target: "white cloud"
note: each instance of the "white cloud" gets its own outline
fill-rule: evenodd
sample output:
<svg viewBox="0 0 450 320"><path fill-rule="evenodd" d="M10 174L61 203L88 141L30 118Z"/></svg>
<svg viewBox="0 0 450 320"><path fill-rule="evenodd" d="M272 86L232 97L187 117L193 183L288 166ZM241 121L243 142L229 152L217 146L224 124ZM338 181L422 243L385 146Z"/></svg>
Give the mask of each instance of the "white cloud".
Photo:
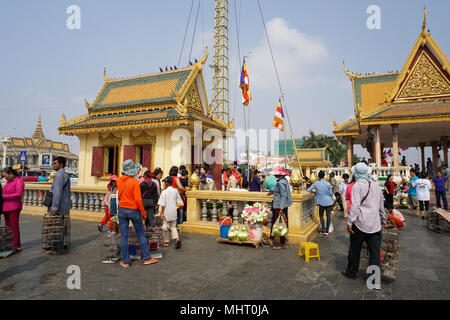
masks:
<svg viewBox="0 0 450 320"><path fill-rule="evenodd" d="M327 79L317 75L312 68L329 55L326 47L320 39L308 35L294 28L290 28L285 20L281 18L274 18L267 23L267 29L279 75L283 86L289 86L294 83L297 88L300 85L323 83ZM248 67L253 75L251 81L255 89L263 89L272 88L277 86L276 77L266 37L264 35L259 45L251 50L252 54L248 61Z"/></svg>

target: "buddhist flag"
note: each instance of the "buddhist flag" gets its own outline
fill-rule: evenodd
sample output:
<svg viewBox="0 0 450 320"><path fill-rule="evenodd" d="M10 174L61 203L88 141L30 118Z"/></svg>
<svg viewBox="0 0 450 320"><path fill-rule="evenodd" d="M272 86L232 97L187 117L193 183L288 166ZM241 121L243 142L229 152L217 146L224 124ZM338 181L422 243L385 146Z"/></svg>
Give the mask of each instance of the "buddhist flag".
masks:
<svg viewBox="0 0 450 320"><path fill-rule="evenodd" d="M249 102L251 99L251 95L249 91L249 78L245 61L245 59L244 59L242 67L240 82L239 86L242 90L242 103L246 106L248 106Z"/></svg>
<svg viewBox="0 0 450 320"><path fill-rule="evenodd" d="M280 131L284 132L284 114L282 109L281 100L280 98L278 104L279 105L277 105L273 123L273 126L280 129Z"/></svg>

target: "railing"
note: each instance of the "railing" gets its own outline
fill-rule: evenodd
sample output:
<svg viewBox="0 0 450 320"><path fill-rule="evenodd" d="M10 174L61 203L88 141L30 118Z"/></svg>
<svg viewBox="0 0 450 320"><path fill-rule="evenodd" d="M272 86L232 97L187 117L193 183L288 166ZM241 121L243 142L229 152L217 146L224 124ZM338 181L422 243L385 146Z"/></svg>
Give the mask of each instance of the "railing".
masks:
<svg viewBox="0 0 450 320"><path fill-rule="evenodd" d="M105 208L103 199L107 189L99 188L84 187L78 186L73 186L71 189L71 196L72 206L71 210L78 210L94 212L104 212ZM23 204L27 206L44 207L43 203L46 193L50 191L51 184L47 183L26 183L23 198Z"/></svg>
<svg viewBox="0 0 450 320"><path fill-rule="evenodd" d="M266 192L222 191L192 190L186 192L187 198L187 221L180 226L182 231L217 234L219 226L218 220L219 216L226 216L232 212L233 223L243 223L241 216L245 204L257 202L264 203L270 208L273 200L273 196L268 196ZM317 208L314 203L314 195L305 191L298 193L292 193L292 204L288 209L289 225L289 240L298 243L302 241L308 241L310 236L316 228L318 223L317 214ZM72 186L71 190L72 210L71 214L93 218L88 221L97 221L105 209L103 200L107 188L98 188L78 186ZM26 183L23 199L25 213L43 213L45 208L43 202L45 195L50 189L51 183ZM271 228L271 213L268 218L267 228Z"/></svg>
<svg viewBox="0 0 450 320"><path fill-rule="evenodd" d="M397 176L404 175L402 176L409 177L411 167L405 166L400 166L398 167L372 167L372 172L379 177L386 177L390 174ZM332 167L328 168L318 168L311 170L317 177L318 171L323 171L329 174L332 172L337 176L341 177L344 173L351 175L351 169L346 167L333 168Z"/></svg>
<svg viewBox="0 0 450 320"><path fill-rule="evenodd" d="M251 204L255 202L259 202L266 205L270 208L273 200L273 196L268 196L266 192L213 191L199 190L187 191L187 222L188 228L192 225L202 228L218 228L218 216L226 216L230 213L233 219L233 223L243 223L241 216L245 204ZM317 212L313 194L306 192L292 193L292 204L288 209L288 213L289 221L288 226L290 234L289 238L295 242L306 239L308 230L312 230L317 224ZM271 213L268 218L267 228L271 228Z"/></svg>

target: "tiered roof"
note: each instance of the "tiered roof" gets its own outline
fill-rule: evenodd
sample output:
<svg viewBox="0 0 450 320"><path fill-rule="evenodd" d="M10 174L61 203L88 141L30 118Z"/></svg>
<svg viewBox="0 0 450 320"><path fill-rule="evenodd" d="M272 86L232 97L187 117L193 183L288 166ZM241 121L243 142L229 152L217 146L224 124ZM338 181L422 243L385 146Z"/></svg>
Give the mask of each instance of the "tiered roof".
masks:
<svg viewBox="0 0 450 320"><path fill-rule="evenodd" d="M361 125L366 125L388 123L440 121L450 121L450 65L448 59L426 28L426 13L424 9L424 18L422 30L409 54L401 71L377 75L359 75L349 72L344 65L344 71L352 83L354 98L355 118L339 125L333 120L335 136L349 136L361 133Z"/></svg>
<svg viewBox="0 0 450 320"><path fill-rule="evenodd" d="M208 55L208 51L203 59L185 68L152 74L118 79L109 79L104 71L104 83L92 104L85 102L88 113L80 117L66 121L64 114L61 118L60 133L70 135L97 132L109 132L127 129L127 130L192 125L195 120L201 120L205 126L219 129L223 131L233 128L234 123L226 124L212 116L208 103L202 72L203 67Z"/></svg>

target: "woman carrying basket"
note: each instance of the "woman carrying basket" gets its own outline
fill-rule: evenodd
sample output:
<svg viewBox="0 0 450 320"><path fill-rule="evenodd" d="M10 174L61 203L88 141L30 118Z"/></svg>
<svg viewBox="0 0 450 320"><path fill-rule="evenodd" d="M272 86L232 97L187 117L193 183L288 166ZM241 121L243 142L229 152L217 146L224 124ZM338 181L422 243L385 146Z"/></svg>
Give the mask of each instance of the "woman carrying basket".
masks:
<svg viewBox="0 0 450 320"><path fill-rule="evenodd" d="M273 192L269 192L268 195L273 195L273 213L271 222L272 222L270 234L270 242L275 250L287 248L286 241L286 237L280 236L280 241L281 247L273 245L274 236L272 236L272 230L275 223L278 219L280 215L285 219L287 225L287 218L288 208L292 203L290 186L288 181L286 178L287 172L283 170L279 167L275 167L272 173L277 179L277 183Z"/></svg>

